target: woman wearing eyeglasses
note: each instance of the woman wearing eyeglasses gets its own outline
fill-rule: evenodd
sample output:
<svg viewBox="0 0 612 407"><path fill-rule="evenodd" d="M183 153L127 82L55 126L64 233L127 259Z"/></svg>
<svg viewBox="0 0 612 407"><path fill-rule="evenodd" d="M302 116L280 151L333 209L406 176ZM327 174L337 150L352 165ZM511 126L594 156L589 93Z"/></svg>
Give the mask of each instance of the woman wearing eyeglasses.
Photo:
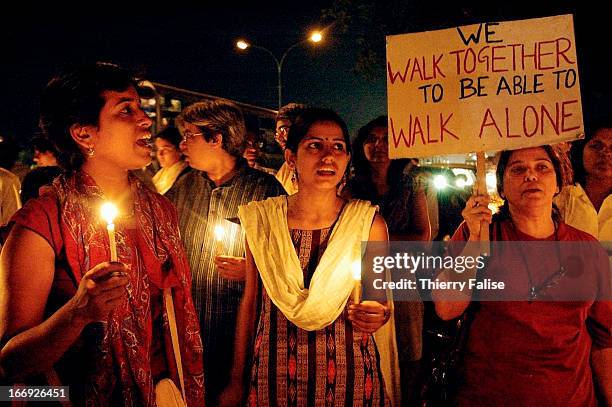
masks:
<svg viewBox="0 0 612 407"><path fill-rule="evenodd" d="M496 174L498 191L505 202L499 213L492 217L487 196L470 197L462 214L465 220L451 239L462 249L461 256L479 256L478 245L481 223L489 224L492 257L486 268L478 274L472 269L460 275L450 270L443 271L438 278L442 281L467 281L472 278L505 282L508 286L479 303L473 303L468 311L471 315L467 341L458 375L458 390L455 403L460 406L540 406L544 405L575 406L596 406L595 388L600 389L602 406L612 404L612 314L608 262L605 252L591 236L562 222L553 206L553 197L560 192L564 178L563 169L557 153L551 145L501 152ZM442 319L449 320L458 317L470 306L475 291L470 288L463 290L434 290L433 294L437 313ZM567 293L581 292L585 289L588 296L579 297ZM511 241L501 248L494 241ZM573 241L572 247L554 243ZM495 298L506 298L514 301L500 301ZM460 252L459 248L453 246L452 252ZM481 298L487 294L480 291ZM570 262L572 253L576 257Z"/></svg>

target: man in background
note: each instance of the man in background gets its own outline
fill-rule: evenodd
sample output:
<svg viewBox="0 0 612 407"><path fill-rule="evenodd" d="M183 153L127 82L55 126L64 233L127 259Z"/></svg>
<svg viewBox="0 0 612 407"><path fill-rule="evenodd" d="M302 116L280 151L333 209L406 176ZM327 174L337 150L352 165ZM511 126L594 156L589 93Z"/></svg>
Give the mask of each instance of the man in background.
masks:
<svg viewBox="0 0 612 407"><path fill-rule="evenodd" d="M289 103L279 109L276 119L276 124L275 139L284 153L286 146L287 138L292 124L300 113L307 105L295 103ZM297 192L297 183L295 179L295 174L288 165L284 162L280 168L276 175L277 180L281 183L288 195L291 195Z"/></svg>

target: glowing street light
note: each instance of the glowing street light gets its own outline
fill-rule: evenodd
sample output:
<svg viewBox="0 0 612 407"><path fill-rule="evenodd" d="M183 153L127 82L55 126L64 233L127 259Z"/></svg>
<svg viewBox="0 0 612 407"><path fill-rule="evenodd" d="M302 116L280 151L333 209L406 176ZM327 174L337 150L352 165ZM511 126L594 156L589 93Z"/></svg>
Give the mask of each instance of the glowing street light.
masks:
<svg viewBox="0 0 612 407"><path fill-rule="evenodd" d="M236 46L239 50L243 51L251 47L255 49L263 50L271 56L276 64L278 81L277 85L278 101L278 108L282 107L282 70L283 64L289 52L298 46L308 41L317 44L323 40L323 33L320 31L313 31L309 37L292 45L284 52L279 60L273 52L266 48L261 46L252 44L242 38L236 42Z"/></svg>
<svg viewBox="0 0 612 407"><path fill-rule="evenodd" d="M321 32L319 31L315 31L311 33L310 40L315 43L319 43L322 39L323 37Z"/></svg>

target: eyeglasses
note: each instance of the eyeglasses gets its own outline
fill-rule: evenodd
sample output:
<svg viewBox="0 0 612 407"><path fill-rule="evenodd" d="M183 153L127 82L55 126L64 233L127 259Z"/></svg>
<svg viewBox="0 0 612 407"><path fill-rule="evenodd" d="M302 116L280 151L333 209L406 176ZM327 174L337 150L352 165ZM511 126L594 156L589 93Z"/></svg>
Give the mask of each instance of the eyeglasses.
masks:
<svg viewBox="0 0 612 407"><path fill-rule="evenodd" d="M182 137L182 141L186 143L193 139L194 137L203 135L204 134L200 132L198 133L184 132Z"/></svg>

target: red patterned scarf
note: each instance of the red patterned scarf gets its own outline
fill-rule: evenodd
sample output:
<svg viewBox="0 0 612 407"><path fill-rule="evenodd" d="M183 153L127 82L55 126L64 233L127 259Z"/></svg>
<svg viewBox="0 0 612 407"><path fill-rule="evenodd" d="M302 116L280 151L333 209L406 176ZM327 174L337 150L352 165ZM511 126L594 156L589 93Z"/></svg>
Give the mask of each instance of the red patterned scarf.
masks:
<svg viewBox="0 0 612 407"><path fill-rule="evenodd" d="M191 275L179 234L176 212L166 199L148 189L134 177L130 177L130 184L136 192L134 207L138 234L152 255L137 256L133 246L128 245L127 235L119 223L116 235L118 260L131 266L127 300L114 310L104 328L93 355L89 355L96 363L86 389L87 405L108 405L116 388L121 390L121 397L126 406L153 406L155 402L154 385L151 373L150 350L153 335L162 335L170 376L180 388L175 365L166 311L163 311L164 325L163 332L153 332L149 285L162 289L172 287L185 382L187 403L191 406L204 406L204 393L202 357L203 351L198 320L191 297ZM61 226L67 260L77 283L85 273L97 264L110 259L109 243L105 225L98 212L103 199L102 192L89 175L81 171L67 178L61 176L52 186L59 199Z"/></svg>

